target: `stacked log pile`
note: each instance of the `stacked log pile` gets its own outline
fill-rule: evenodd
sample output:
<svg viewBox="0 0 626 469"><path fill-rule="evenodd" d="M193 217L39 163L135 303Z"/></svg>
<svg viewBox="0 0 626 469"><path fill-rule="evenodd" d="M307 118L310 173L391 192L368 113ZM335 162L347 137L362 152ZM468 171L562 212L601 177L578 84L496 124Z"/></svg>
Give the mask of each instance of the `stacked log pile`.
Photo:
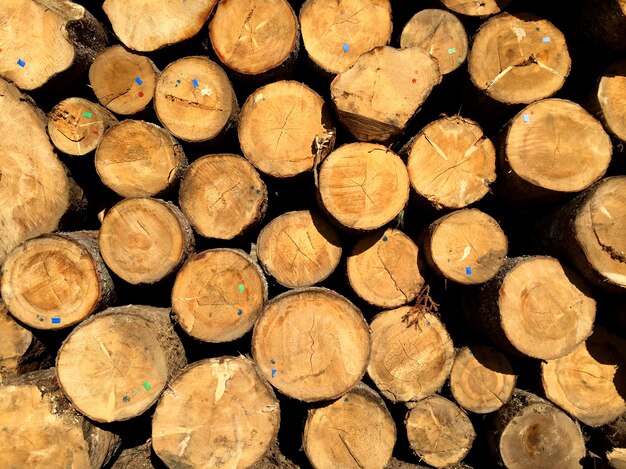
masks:
<svg viewBox="0 0 626 469"><path fill-rule="evenodd" d="M164 0L3 0L0 15L0 438L0 467L140 468L485 468L501 466L513 469L626 467L626 58L626 2L622 0L575 0L566 4L536 0Z"/></svg>

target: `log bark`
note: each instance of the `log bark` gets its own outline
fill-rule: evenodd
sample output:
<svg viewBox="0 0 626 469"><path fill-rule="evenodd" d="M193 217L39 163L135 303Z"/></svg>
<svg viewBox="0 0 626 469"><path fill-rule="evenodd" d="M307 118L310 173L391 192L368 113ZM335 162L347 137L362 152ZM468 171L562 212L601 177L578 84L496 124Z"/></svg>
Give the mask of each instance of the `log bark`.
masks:
<svg viewBox="0 0 626 469"><path fill-rule="evenodd" d="M334 399L345 393L363 377L370 354L370 339L367 325L360 311L345 298L330 290L319 288L307 288L286 292L276 297L267 304L255 326L252 339L252 354L262 373L280 392L292 398L308 402Z"/></svg>
<svg viewBox="0 0 626 469"><path fill-rule="evenodd" d="M256 252L259 260L265 271L275 279L279 284L289 288L306 287L311 286L324 280L334 271L340 262L342 250L340 239L333 227L322 217L312 212L307 210L285 213L268 223L261 231L258 238Z"/></svg>
<svg viewBox="0 0 626 469"><path fill-rule="evenodd" d="M409 195L409 178L405 164L395 153L382 145L369 143L351 143L343 146L332 152L321 165L318 184L320 204L332 219L342 226L351 230L366 231L377 229L394 219L405 208Z"/></svg>
<svg viewBox="0 0 626 469"><path fill-rule="evenodd" d="M505 355L492 347L477 345L476 346L464 347L458 351L450 375L450 390L456 402L465 409L474 413L483 414L494 412L506 404L511 397L516 384L517 378L509 361Z"/></svg>
<svg viewBox="0 0 626 469"><path fill-rule="evenodd" d="M204 0L182 3L177 0L167 0L156 3L149 0L105 0L102 7L108 18L116 35L123 44L130 49L145 52L149 52L189 39L198 34L208 19L218 0Z"/></svg>
<svg viewBox="0 0 626 469"><path fill-rule="evenodd" d="M608 0L604 2L595 2L591 0L582 1L581 27L586 34L592 39L595 44L613 52L622 52L626 51L626 0Z"/></svg>
<svg viewBox="0 0 626 469"><path fill-rule="evenodd" d="M304 46L310 59L323 71L329 74L336 74L345 71L353 65L360 55L376 47L388 44L391 38L392 28L391 5L389 0L376 0L372 2L364 0L307 0L302 5L299 16Z"/></svg>
<svg viewBox="0 0 626 469"><path fill-rule="evenodd" d="M452 72L461 66L466 60L469 48L467 34L465 28L459 19L453 14L445 10L437 9L427 9L417 12L404 26L400 39L401 48L418 47L428 52L438 61L440 74L444 75Z"/></svg>
<svg viewBox="0 0 626 469"><path fill-rule="evenodd" d="M425 236L424 247L425 258L431 267L444 278L460 284L469 285L481 284L490 280L497 274L504 263L507 255L508 245L507 237L495 219L478 209L464 209L453 212L438 219L430 225Z"/></svg>
<svg viewBox="0 0 626 469"><path fill-rule="evenodd" d="M110 469L155 469L151 459L151 441L149 438L148 441L140 445L133 447L123 449L112 464Z"/></svg>
<svg viewBox="0 0 626 469"><path fill-rule="evenodd" d="M591 334L596 310L596 303L580 278L553 258L545 256L509 258L497 276L485 284L464 310L471 324L479 328L483 332L502 350L544 360L560 358L571 352Z"/></svg>
<svg viewBox="0 0 626 469"><path fill-rule="evenodd" d="M122 421L141 415L155 403L167 385L186 364L184 348L171 323L170 309L130 305L107 309L78 325L62 344L56 359L56 373L63 391L76 409L91 419L100 422Z"/></svg>
<svg viewBox="0 0 626 469"><path fill-rule="evenodd" d="M262 87L253 92L247 99L242 109L238 130L239 140L243 154L257 169L273 177L282 178L290 177L310 170L328 155L334 144L335 129L329 112L323 100L319 95L304 84L294 81L278 81Z"/></svg>
<svg viewBox="0 0 626 469"><path fill-rule="evenodd" d="M154 106L159 122L175 136L188 142L205 142L213 140L224 133L236 123L239 107L234 90L224 70L216 63L205 57L194 56L182 58L168 65L161 74L157 82L154 99Z"/></svg>
<svg viewBox="0 0 626 469"><path fill-rule="evenodd" d="M483 0L479 1L473 0L440 0L445 7L455 12L466 16L483 18L484 17L499 13L511 3L511 0Z"/></svg>
<svg viewBox="0 0 626 469"><path fill-rule="evenodd" d="M242 157L232 154L205 155L192 163L185 172L180 186L179 199L181 209L197 233L208 238L229 240L243 233L263 219L267 208L268 192L266 185L252 165Z"/></svg>
<svg viewBox="0 0 626 469"><path fill-rule="evenodd" d="M535 469L539 467L582 468L581 459L586 455L585 442L579 425L560 410L548 402L531 393L516 389L511 400L495 414L487 434L492 452L503 465L510 469Z"/></svg>
<svg viewBox="0 0 626 469"><path fill-rule="evenodd" d="M498 176L498 196L513 201L521 201L549 199L584 190L604 175L608 168L612 154L612 142L599 122L579 105L571 101L559 99L546 99L531 104L518 113L503 132L498 153L500 170Z"/></svg>
<svg viewBox="0 0 626 469"><path fill-rule="evenodd" d="M339 119L356 139L362 141L388 142L397 138L405 129L410 119L418 110L425 101L432 90L441 80L438 62L428 52L418 48L395 49L390 47L381 46L361 55L349 69L338 74L331 83L331 94Z"/></svg>
<svg viewBox="0 0 626 469"><path fill-rule="evenodd" d="M195 243L191 227L181 211L174 205L159 199L145 198L134 198L121 201L107 212L100 228L99 243L102 256L106 264L114 273L127 282L133 284L148 284L155 283L174 273L194 250Z"/></svg>
<svg viewBox="0 0 626 469"><path fill-rule="evenodd" d="M26 241L11 252L1 270L1 281L2 296L13 316L25 324L36 329L55 330L66 328L82 321L93 313L105 308L115 297L113 282L98 249L98 233L94 231L81 231L46 235Z"/></svg>
<svg viewBox="0 0 626 469"><path fill-rule="evenodd" d="M172 291L172 309L182 329L194 338L208 342L224 342L238 339L251 330L268 298L268 289L266 280L260 268L250 256L239 250L222 248L204 251L191 257L178 273Z"/></svg>
<svg viewBox="0 0 626 469"><path fill-rule="evenodd" d="M303 436L303 448L313 467L334 467L364 469L382 469L389 463L396 440L396 426L382 398L374 391L363 383L359 383L337 400L324 406L309 409Z"/></svg>
<svg viewBox="0 0 626 469"><path fill-rule="evenodd" d="M247 468L259 461L271 448L277 435L280 422L280 410L279 403L267 382L259 373L254 363L244 356L215 358L199 361L186 368L171 384L158 403L152 422L152 445L159 458L169 467L220 467Z"/></svg>
<svg viewBox="0 0 626 469"><path fill-rule="evenodd" d="M289 3L285 0L232 0L219 3L209 26L209 35L213 49L221 62L231 70L245 77L257 78L264 75L268 75L296 60L299 47L299 30L297 17Z"/></svg>
<svg viewBox="0 0 626 469"><path fill-rule="evenodd" d="M3 46L3 52L0 56L0 76L12 81L16 86L24 90L33 90L42 86L54 77L57 83L74 79L86 71L96 55L105 48L107 40L106 31L84 7L68 0L6 0L0 13L0 22L3 26L0 31L0 42Z"/></svg>
<svg viewBox="0 0 626 469"><path fill-rule="evenodd" d="M61 467L75 469L99 469L109 461L119 446L119 437L112 433L94 424L75 410L64 395L52 369L37 371L10 379L0 385L0 426L3 430L0 434L0 443L3 449L2 460L5 467Z"/></svg>
<svg viewBox="0 0 626 469"><path fill-rule="evenodd" d="M599 80L597 91L586 104L590 111L602 121L607 131L625 143L626 141L626 61L622 59L615 62L608 67L603 73Z"/></svg>
<svg viewBox="0 0 626 469"><path fill-rule="evenodd" d="M385 397L393 402L419 401L440 390L448 377L454 361L454 347L445 326L435 314L425 311L416 312L415 321L412 325L408 320L413 308L405 306L394 310L385 311L375 316L371 323L372 351L367 371L379 390Z"/></svg>
<svg viewBox="0 0 626 469"><path fill-rule="evenodd" d="M102 139L104 134L113 126L117 124L117 120L111 112L97 104L82 98L68 98L57 104L48 115L47 131L53 144L59 151L72 156L82 156L94 151Z"/></svg>
<svg viewBox="0 0 626 469"><path fill-rule="evenodd" d="M482 129L473 121L457 116L438 119L424 127L410 145L407 164L411 185L419 197L438 209L445 208L455 209L464 207L483 198L489 191L489 185L496 180L496 154L494 145L483 133Z"/></svg>
<svg viewBox="0 0 626 469"><path fill-rule="evenodd" d="M494 100L507 104L528 103L551 96L562 87L570 71L571 61L564 35L550 22L534 15L503 13L486 21L479 29L474 39L468 58L468 68L471 80L476 87Z"/></svg>
<svg viewBox="0 0 626 469"><path fill-rule="evenodd" d="M124 120L110 129L102 139L95 154L95 164L97 173L104 184L122 197L151 197L167 193L181 177L187 167L187 160L181 145L164 129L149 122L134 120Z"/></svg>
<svg viewBox="0 0 626 469"><path fill-rule="evenodd" d="M415 403L411 403L405 421L408 439L412 448L422 461L437 468L448 467L458 463L467 455L473 444L476 434L472 424L465 412L454 403L438 395L434 395Z"/></svg>
<svg viewBox="0 0 626 469"><path fill-rule="evenodd" d="M363 237L357 241L354 248L347 259L347 275L349 284L358 296L371 305L382 308L395 308L413 301L424 285L424 281L418 265L418 246L405 234L398 229L389 228Z"/></svg>
<svg viewBox="0 0 626 469"><path fill-rule="evenodd" d="M137 114L145 109L153 99L157 80L160 73L155 64L148 57L132 53L120 45L115 45L102 51L94 60L89 70L89 83L100 104L116 114L125 115Z"/></svg>

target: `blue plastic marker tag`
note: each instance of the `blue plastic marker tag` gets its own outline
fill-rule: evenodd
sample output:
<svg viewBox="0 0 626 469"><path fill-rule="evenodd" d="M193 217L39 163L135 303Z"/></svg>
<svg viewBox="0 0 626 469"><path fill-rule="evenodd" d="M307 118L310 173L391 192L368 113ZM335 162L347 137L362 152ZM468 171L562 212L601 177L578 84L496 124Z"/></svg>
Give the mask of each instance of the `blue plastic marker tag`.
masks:
<svg viewBox="0 0 626 469"><path fill-rule="evenodd" d="M61 319L58 317L54 317L50 319L53 324L59 324L61 323Z"/></svg>
<svg viewBox="0 0 626 469"><path fill-rule="evenodd" d="M195 89L196 88L199 86L199 83L197 79L192 79L192 83Z"/></svg>
<svg viewBox="0 0 626 469"><path fill-rule="evenodd" d="M528 114L524 114L523 117L523 122L528 123L530 122L530 116Z"/></svg>
<svg viewBox="0 0 626 469"><path fill-rule="evenodd" d="M472 273L472 268L468 266L466 268L466 275L471 275Z"/></svg>
<svg viewBox="0 0 626 469"><path fill-rule="evenodd" d="M136 77L135 80L136 81L138 85L142 85L143 83L143 82L140 77Z"/></svg>
<svg viewBox="0 0 626 469"><path fill-rule="evenodd" d="M543 37L542 40L542 42L547 43L551 42L551 38L549 37Z"/></svg>
<svg viewBox="0 0 626 469"><path fill-rule="evenodd" d="M20 58L19 60L18 58L17 64L21 67L25 67L26 63L27 62L25 62Z"/></svg>
<svg viewBox="0 0 626 469"><path fill-rule="evenodd" d="M344 43L342 47L343 47L343 51L346 52L350 51L349 50L349 45L346 43Z"/></svg>
<svg viewBox="0 0 626 469"><path fill-rule="evenodd" d="M271 376L273 379L277 371L276 369L273 369L271 370L272 376Z"/></svg>

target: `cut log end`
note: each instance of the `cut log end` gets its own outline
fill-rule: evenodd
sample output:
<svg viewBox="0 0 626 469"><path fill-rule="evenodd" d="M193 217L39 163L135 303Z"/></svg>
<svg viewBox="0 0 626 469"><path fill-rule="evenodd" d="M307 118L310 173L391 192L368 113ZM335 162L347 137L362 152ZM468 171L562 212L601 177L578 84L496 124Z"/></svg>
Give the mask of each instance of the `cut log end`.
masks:
<svg viewBox="0 0 626 469"><path fill-rule="evenodd" d="M597 100L599 104L601 112L601 116L608 130L619 139L626 142L626 60L620 60L610 66L600 79L597 94Z"/></svg>
<svg viewBox="0 0 626 469"><path fill-rule="evenodd" d="M511 0L482 0L478 1L474 0L440 0L446 8L463 15L474 17L484 17L499 13L510 4Z"/></svg>

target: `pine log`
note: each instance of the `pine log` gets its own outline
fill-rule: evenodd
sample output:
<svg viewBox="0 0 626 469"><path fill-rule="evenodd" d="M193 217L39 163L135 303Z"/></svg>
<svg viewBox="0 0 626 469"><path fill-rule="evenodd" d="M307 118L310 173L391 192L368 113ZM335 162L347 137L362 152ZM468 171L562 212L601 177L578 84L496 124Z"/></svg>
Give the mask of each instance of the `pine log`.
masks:
<svg viewBox="0 0 626 469"><path fill-rule="evenodd" d="M266 174L280 178L290 177L312 169L317 164L333 149L335 130L328 110L323 100L318 94L302 83L291 81L278 81L262 87L253 92L247 99L242 109L238 130L239 140L243 154L253 165Z"/></svg>
<svg viewBox="0 0 626 469"><path fill-rule="evenodd" d="M191 227L180 210L175 205L158 199L144 198L122 200L106 213L100 230L99 241L102 256L106 264L114 273L127 282L133 284L143 283L148 284L157 282L174 272L193 251L195 243Z"/></svg>
<svg viewBox="0 0 626 469"><path fill-rule="evenodd" d="M252 354L262 373L280 392L292 398L308 402L333 399L342 395L363 377L370 356L370 338L367 325L360 311L345 298L330 290L319 288L308 288L288 291L272 299L266 306L255 326L252 339Z"/></svg>
<svg viewBox="0 0 626 469"><path fill-rule="evenodd" d="M511 3L511 0L482 0L478 1L474 0L440 0L445 7L457 13L468 16L475 17L484 17L499 13Z"/></svg>
<svg viewBox="0 0 626 469"><path fill-rule="evenodd" d="M280 422L280 410L279 403L267 381L261 377L254 363L245 356L215 358L199 361L186 368L171 384L158 403L152 422L152 445L157 455L169 468L211 467L248 468L261 459L271 448L277 435Z"/></svg>
<svg viewBox="0 0 626 469"><path fill-rule="evenodd" d="M11 468L32 467L41 467L77 469L99 469L109 461L119 446L119 437L112 433L94 424L76 411L67 399L60 388L53 368L19 376L0 384L0 426L3 430L0 434L0 444L3 448L1 460L3 467Z"/></svg>
<svg viewBox="0 0 626 469"><path fill-rule="evenodd" d="M626 241L623 235L626 229L626 209L624 205L624 194L626 194L626 176L617 176L603 179L562 207L556 215L544 221L548 228L544 231L543 238L552 252L571 262L588 280L605 289L623 292L626 287Z"/></svg>
<svg viewBox="0 0 626 469"><path fill-rule="evenodd" d="M405 164L394 152L379 144L363 143L351 143L343 146L332 152L321 165L318 182L319 198L322 206L333 220L346 228L365 231L377 229L394 219L405 208L409 195L409 178Z"/></svg>
<svg viewBox="0 0 626 469"><path fill-rule="evenodd" d="M55 154L46 132L46 118L30 99L20 93L16 87L0 78L0 106L4 110L0 114L0 197L0 260L1 265L9 251L27 239L58 229L63 215L73 211L79 204L82 194L80 190L67 175L66 170Z"/></svg>
<svg viewBox="0 0 626 469"><path fill-rule="evenodd" d="M322 217L308 210L284 213L270 222L260 232L257 242L257 255L261 264L267 273L272 276L280 284L289 288L305 287L311 286L324 280L333 272L340 262L342 250L340 239L333 227Z"/></svg>
<svg viewBox="0 0 626 469"><path fill-rule="evenodd" d="M493 453L507 469L531 469L556 467L566 469L582 467L581 460L586 455L585 442L579 425L560 410L548 402L530 393L516 389L511 400L496 413L491 424L491 430L486 433Z"/></svg>
<svg viewBox="0 0 626 469"><path fill-rule="evenodd" d="M132 53L120 45L115 45L106 49L96 56L89 70L89 83L100 104L116 114L127 115L132 115L143 111L153 99L159 71L155 65L148 57Z"/></svg>
<svg viewBox="0 0 626 469"><path fill-rule="evenodd" d="M167 0L156 2L149 0L105 0L102 7L108 18L116 35L125 46L136 51L148 52L189 39L198 34L208 19L218 0L201 0L191 1Z"/></svg>
<svg viewBox="0 0 626 469"><path fill-rule="evenodd" d="M2 296L13 316L25 324L36 329L57 330L77 324L93 313L105 308L115 297L113 282L98 249L98 234L95 230L47 235L29 240L17 247L8 255L0 273L2 278L1 286Z"/></svg>
<svg viewBox="0 0 626 469"><path fill-rule="evenodd" d="M606 130L622 141L626 143L626 60L621 59L615 62L608 68L603 73L599 81L597 91L592 97L588 105L590 111L602 121Z"/></svg>
<svg viewBox="0 0 626 469"><path fill-rule="evenodd" d="M430 53L437 61L439 65L439 70L442 75L448 74L460 67L462 63L466 60L469 47L467 33L461 21L453 14L445 10L437 9L426 9L418 12L407 22L402 31L400 42L401 48L418 47Z"/></svg>
<svg viewBox="0 0 626 469"><path fill-rule="evenodd" d="M391 47L381 46L361 55L350 68L338 74L331 83L331 94L339 119L357 140L366 141L387 142L397 137L403 132L412 116L417 112L432 90L441 80L438 62L426 51L420 48L395 49Z"/></svg>
<svg viewBox="0 0 626 469"><path fill-rule="evenodd" d="M462 208L483 198L489 191L489 185L496 180L496 153L494 145L484 134L480 126L473 121L459 116L440 118L424 127L411 144L407 164L411 185L420 198L425 199L436 208Z"/></svg>
<svg viewBox="0 0 626 469"><path fill-rule="evenodd" d="M418 311L413 325L407 320L413 311L411 307L405 306L394 310L385 311L375 316L370 325L372 338L372 352L367 370L370 377L384 396L393 402L419 401L440 390L450 373L454 360L454 347L445 326L435 314L425 311Z"/></svg>
<svg viewBox="0 0 626 469"><path fill-rule="evenodd" d="M473 444L476 434L472 424L465 412L453 402L438 395L434 395L415 403L411 403L405 421L408 440L412 448L422 461L437 468L448 467L459 462L467 455Z"/></svg>
<svg viewBox="0 0 626 469"><path fill-rule="evenodd" d="M148 441L140 445L123 449L115 459L111 465L111 469L155 469L151 459L151 441L149 438Z"/></svg>
<svg viewBox="0 0 626 469"><path fill-rule="evenodd" d="M542 382L546 397L554 403L585 424L592 426L604 425L614 420L626 411L626 403L624 399L624 393L626 389L626 341L615 335L608 332L605 328L596 326L592 335L566 356L542 363Z"/></svg>
<svg viewBox="0 0 626 469"><path fill-rule="evenodd" d="M600 432L606 452L606 457L611 468L618 469L624 469L626 466L626 413L624 413L612 422L600 428Z"/></svg>
<svg viewBox="0 0 626 469"><path fill-rule="evenodd" d="M598 2L591 0L586 0L581 3L582 13L581 29L592 39L594 43L612 52L622 53L626 51L626 0L609 0Z"/></svg>
<svg viewBox="0 0 626 469"><path fill-rule="evenodd" d="M390 460L396 440L396 427L394 421L381 397L374 391L363 383L359 383L339 399L329 404L309 410L303 434L303 449L314 468L328 468L383 469Z"/></svg>
<svg viewBox="0 0 626 469"><path fill-rule="evenodd" d="M101 106L82 98L68 98L57 104L48 115L47 131L54 146L60 151L72 156L81 156L94 151L109 128L117 124L117 120L113 114Z"/></svg>
<svg viewBox="0 0 626 469"><path fill-rule="evenodd" d="M238 339L251 330L268 298L268 289L266 280L260 268L250 256L239 250L223 248L208 250L193 256L187 261L177 275L172 291L172 309L182 329L191 336L197 339L209 342L224 342Z"/></svg>
<svg viewBox="0 0 626 469"><path fill-rule="evenodd" d="M267 208L268 194L267 187L251 163L239 156L231 154L218 154L204 156L194 161L185 172L180 186L179 199L181 209L197 233L204 237L229 240L241 234L253 225L261 221Z"/></svg>
<svg viewBox="0 0 626 469"><path fill-rule="evenodd" d="M468 68L471 80L478 89L497 101L508 104L528 103L551 96L562 87L570 71L571 61L564 35L552 23L535 15L520 13L513 15L504 13L486 21L479 29L474 39L468 58Z"/></svg>
<svg viewBox="0 0 626 469"><path fill-rule="evenodd" d="M405 234L398 229L389 228L380 232L376 232L361 238L357 241L353 250L347 259L347 274L349 283L357 295L371 305L382 308L396 308L414 300L424 284L424 280L420 272L418 264L418 246Z"/></svg>
<svg viewBox="0 0 626 469"><path fill-rule="evenodd" d="M480 284L492 279L499 271L505 261L508 248L507 237L495 219L478 209L464 209L453 212L438 219L429 226L425 239L424 246L425 257L430 266L443 277L454 282L466 285Z"/></svg>
<svg viewBox="0 0 626 469"><path fill-rule="evenodd" d="M236 95L224 70L216 63L205 57L195 56L182 58L168 65L159 76L155 90L154 105L158 119L174 136L189 142L206 142L216 138L235 125L239 109Z"/></svg>
<svg viewBox="0 0 626 469"><path fill-rule="evenodd" d="M42 368L46 368L52 365L52 359L46 347L27 329L23 327L12 319L7 308L2 299L0 299L0 383L14 376L25 374Z"/></svg>
<svg viewBox="0 0 626 469"><path fill-rule="evenodd" d="M122 421L141 415L155 403L170 380L174 378L186 364L184 348L171 323L170 309L130 305L107 309L83 322L72 331L59 350L56 362L56 373L63 390L76 409L91 419L100 422Z"/></svg>
<svg viewBox="0 0 626 469"><path fill-rule="evenodd" d="M149 122L134 120L124 120L110 129L102 139L95 154L96 171L104 184L122 197L148 197L160 195L167 192L179 180L187 166L187 160L180 144L164 129Z"/></svg>
<svg viewBox="0 0 626 469"><path fill-rule="evenodd" d="M0 43L2 47L0 57L0 76L11 81L18 87L24 90L32 90L40 87L56 76L57 83L75 78L85 72L96 55L105 48L107 40L106 31L84 7L68 0L4 0L0 16Z"/></svg>
<svg viewBox="0 0 626 469"><path fill-rule="evenodd" d="M480 414L485 414L496 411L508 402L516 385L517 378L509 361L506 356L495 349L487 346L478 345L461 348L456 356L450 375L450 390L456 402L466 410Z"/></svg>
<svg viewBox="0 0 626 469"><path fill-rule="evenodd" d="M596 303L579 277L552 257L542 256L509 258L497 276L483 286L478 294L464 311L469 317L470 323L480 329L502 350L544 360L560 358L571 352L591 334L596 310Z"/></svg>
<svg viewBox="0 0 626 469"><path fill-rule="evenodd" d="M518 113L503 132L498 152L500 168L498 183L498 195L514 201L553 198L560 195L584 190L604 175L611 161L612 149L611 141L599 122L579 105L570 101L559 99L546 99L531 104Z"/></svg>
<svg viewBox="0 0 626 469"><path fill-rule="evenodd" d="M212 46L219 60L231 70L244 76L256 76L274 71L290 62L295 61L299 47L299 29L296 14L286 0L230 0L219 3L209 26L209 35Z"/></svg>
<svg viewBox="0 0 626 469"><path fill-rule="evenodd" d="M391 38L392 29L391 4L389 0L306 0L302 6L299 15L304 46L310 59L326 73L335 74L345 71L353 65L360 55L376 47L388 44Z"/></svg>

